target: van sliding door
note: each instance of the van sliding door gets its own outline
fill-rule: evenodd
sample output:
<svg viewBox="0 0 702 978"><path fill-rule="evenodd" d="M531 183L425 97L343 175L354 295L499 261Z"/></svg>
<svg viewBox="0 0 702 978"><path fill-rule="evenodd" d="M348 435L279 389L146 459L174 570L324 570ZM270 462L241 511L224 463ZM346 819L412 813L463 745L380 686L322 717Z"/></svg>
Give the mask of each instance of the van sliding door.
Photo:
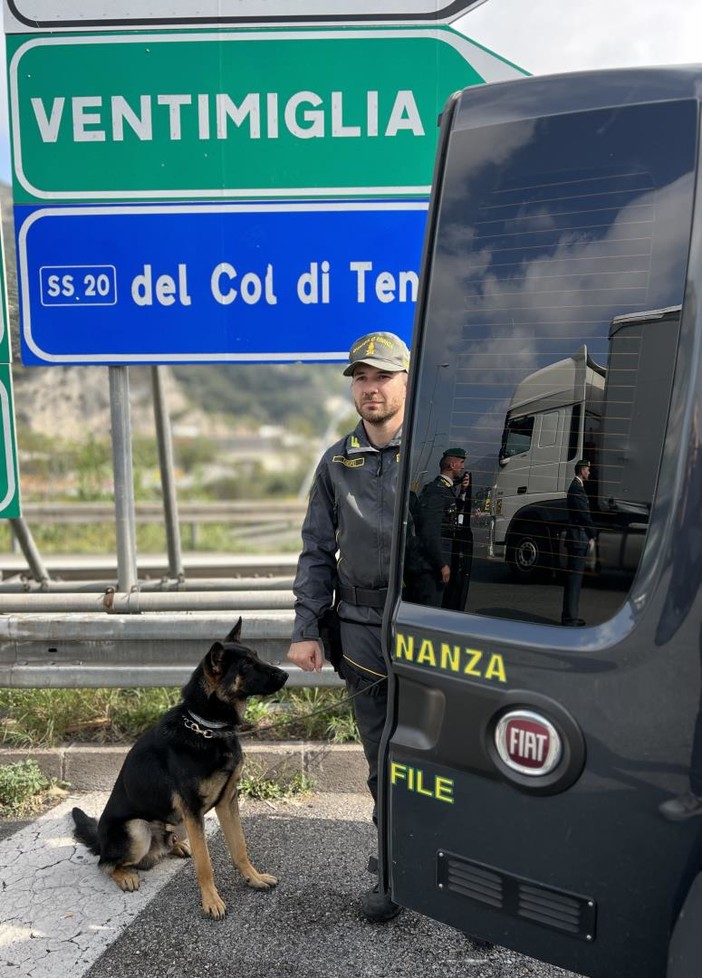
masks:
<svg viewBox="0 0 702 978"><path fill-rule="evenodd" d="M702 513L700 434L698 316L701 256L696 193L700 77L684 69L535 78L465 91L448 111L432 202L416 325L401 495L406 500L437 474L440 456L448 445L466 448L472 480L472 562L465 606L455 610L412 601L412 566L400 567L405 540L398 541L393 614L385 624L394 702L384 745L383 868L395 901L479 937L597 978L664 978L669 937L691 880L702 867L702 818L672 822L659 806L686 790L700 691L700 569L681 521ZM568 570L558 568L535 584L514 585L505 563L491 553L490 496L500 471L524 463L524 485L537 486L541 475L528 467L551 410L548 473L561 468L574 479L568 390L544 386L534 433L504 465L506 446L519 444L519 418L505 424L519 386L586 347L597 385L599 413L578 415L589 444L592 485L611 486L615 462L624 494L638 505L634 515L594 491L588 498L593 519L617 534L635 517L641 545L633 569L581 575L578 628L560 624ZM655 318L656 357L627 351L625 337L643 332L611 326L620 316ZM620 466L639 473L636 493ZM562 519L569 524L564 489Z"/></svg>

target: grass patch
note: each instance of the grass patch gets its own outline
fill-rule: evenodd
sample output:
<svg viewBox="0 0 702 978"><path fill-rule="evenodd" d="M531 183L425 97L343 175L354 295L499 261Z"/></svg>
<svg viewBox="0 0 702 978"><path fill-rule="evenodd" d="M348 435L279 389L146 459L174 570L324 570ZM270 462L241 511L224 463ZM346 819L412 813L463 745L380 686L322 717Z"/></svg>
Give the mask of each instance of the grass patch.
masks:
<svg viewBox="0 0 702 978"><path fill-rule="evenodd" d="M95 689L0 689L0 745L17 748L48 748L71 742L101 744L133 742L141 733L153 726L164 712L180 701L180 689L175 687ZM247 706L246 723L254 728L248 735L250 739L271 740L320 740L336 743L357 742L358 734L345 690L316 687L280 691L275 700L251 698Z"/></svg>
<svg viewBox="0 0 702 978"><path fill-rule="evenodd" d="M27 760L11 764L0 765L0 817L24 816L41 811L49 802L56 801L65 794L64 790L54 779L46 779L35 760Z"/></svg>
<svg viewBox="0 0 702 978"><path fill-rule="evenodd" d="M303 688L283 690L273 703L266 701L249 701L246 720L249 721L249 714L252 710L254 716L261 713L256 720L260 739L297 740L318 740L336 743L359 742L358 732L345 689L316 687Z"/></svg>
<svg viewBox="0 0 702 978"><path fill-rule="evenodd" d="M312 790L313 783L309 776L299 771L291 773L275 768L271 770L264 769L262 765L255 763L246 763L239 785L239 794L244 797L262 800L273 800L291 797L308 793Z"/></svg>
<svg viewBox="0 0 702 978"><path fill-rule="evenodd" d="M53 747L68 742L87 742L101 744L132 741L155 723L168 708L178 702L180 696L178 688L159 688L148 689L0 689L0 744L11 747L26 748L40 748Z"/></svg>
<svg viewBox="0 0 702 978"><path fill-rule="evenodd" d="M116 533L114 521L110 523L63 524L32 521L31 528L34 541L41 554L45 556L55 554L116 554ZM192 521L181 519L181 542L183 549L193 551L238 553L244 555L261 553L261 546L251 541L230 523L203 523L193 525ZM136 525L136 549L139 554L164 554L167 550L166 528L158 523L137 523ZM299 537L285 535L275 545L276 552L299 553L300 545ZM10 529L0 525L0 550L6 552L12 549L12 538Z"/></svg>

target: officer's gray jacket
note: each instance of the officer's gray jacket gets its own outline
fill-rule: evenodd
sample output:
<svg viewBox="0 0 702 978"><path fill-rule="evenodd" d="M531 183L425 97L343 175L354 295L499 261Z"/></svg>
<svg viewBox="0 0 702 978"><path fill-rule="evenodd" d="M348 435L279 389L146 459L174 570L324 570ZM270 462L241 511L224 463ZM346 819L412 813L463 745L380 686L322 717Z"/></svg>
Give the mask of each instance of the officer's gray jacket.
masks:
<svg viewBox="0 0 702 978"><path fill-rule="evenodd" d="M335 589L338 584L374 589L387 588L389 571L401 432L383 449L370 445L361 420L354 431L330 447L323 455L317 468L302 529L302 547L293 588L295 599L295 618L292 641L319 638L318 622L324 611L333 606ZM382 610L342 603L339 610L344 619L378 624L382 619Z"/></svg>

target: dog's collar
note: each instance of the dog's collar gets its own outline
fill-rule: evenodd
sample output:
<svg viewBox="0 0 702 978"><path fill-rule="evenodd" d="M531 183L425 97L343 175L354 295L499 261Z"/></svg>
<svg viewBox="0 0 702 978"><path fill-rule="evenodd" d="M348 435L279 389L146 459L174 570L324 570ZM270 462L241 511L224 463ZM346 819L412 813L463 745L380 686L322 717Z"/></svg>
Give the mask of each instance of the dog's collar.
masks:
<svg viewBox="0 0 702 978"><path fill-rule="evenodd" d="M215 737L225 736L234 730L234 725L229 723L220 721L206 720L188 709L186 710L187 716L183 716L183 721L186 728L202 736L207 739Z"/></svg>

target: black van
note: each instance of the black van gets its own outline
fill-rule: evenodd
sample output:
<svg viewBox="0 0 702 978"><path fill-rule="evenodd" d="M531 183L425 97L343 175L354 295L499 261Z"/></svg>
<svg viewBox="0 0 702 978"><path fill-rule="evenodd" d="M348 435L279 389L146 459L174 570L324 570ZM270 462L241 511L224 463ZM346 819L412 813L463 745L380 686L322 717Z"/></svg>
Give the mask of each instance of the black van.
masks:
<svg viewBox="0 0 702 978"><path fill-rule="evenodd" d="M408 503L438 472L439 458L449 445L465 449L475 499L488 501L470 513L472 560L453 564L469 577L461 608L426 607L411 599L411 568L402 568L408 533L418 533L406 509L397 515L398 542L385 635L391 678L391 708L383 748L381 878L397 902L483 939L596 978L677 978L702 974L702 721L700 717L702 591L702 229L699 173L702 67L617 70L534 78L470 88L450 98L442 118L415 327L400 498ZM565 566L527 584L515 584L491 545L490 495L497 479L505 418L518 385L581 349L619 380L608 396L609 437L588 442L585 413L564 412L572 393L565 370L551 419L538 430L544 444L578 444L585 458L555 452L547 480L567 472L566 524L576 519L573 499L584 488L591 513L602 516L606 507L596 487L624 485L635 498L643 543L635 563L614 561L594 575L575 543ZM620 317L672 309L658 378L648 357L642 397L638 350L617 347L617 365L609 364L611 324ZM566 591L577 604L577 616L564 616ZM538 471L527 487L532 500L539 497ZM586 463L587 475L576 481L576 463ZM538 410L549 415L545 389ZM452 546L467 546L457 529Z"/></svg>

